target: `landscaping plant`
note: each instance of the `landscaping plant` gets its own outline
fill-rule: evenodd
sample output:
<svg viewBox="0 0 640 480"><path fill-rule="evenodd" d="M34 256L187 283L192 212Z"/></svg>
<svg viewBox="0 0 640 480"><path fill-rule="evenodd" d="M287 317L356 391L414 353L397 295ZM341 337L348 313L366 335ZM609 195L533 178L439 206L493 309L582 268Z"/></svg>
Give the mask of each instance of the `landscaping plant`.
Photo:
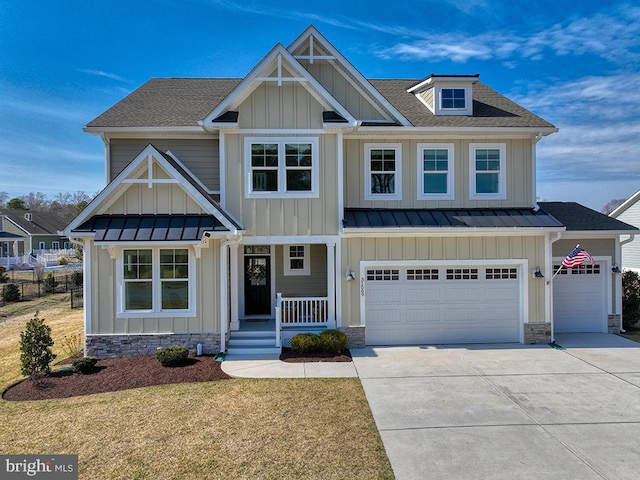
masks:
<svg viewBox="0 0 640 480"><path fill-rule="evenodd" d="M22 366L21 371L23 375L33 378L51 373L50 363L56 358L51 349L54 343L51 334L51 328L44 324L44 319L38 318L38 311L35 316L27 322L25 331L20 333L20 349L21 353L20 358Z"/></svg>
<svg viewBox="0 0 640 480"><path fill-rule="evenodd" d="M188 356L188 348L183 346L170 346L168 347L163 347L156 351L155 356L162 366L166 367L170 367L181 366L185 364L187 360Z"/></svg>
<svg viewBox="0 0 640 480"><path fill-rule="evenodd" d="M44 291L47 293L53 293L58 283L55 278L52 272L48 273L44 280L43 285Z"/></svg>
<svg viewBox="0 0 640 480"><path fill-rule="evenodd" d="M291 347L292 351L296 353L320 352L320 337L312 333L301 333L292 337L291 342Z"/></svg>
<svg viewBox="0 0 640 480"><path fill-rule="evenodd" d="M640 275L633 271L627 270L622 273L622 304L623 328L627 329L631 328L640 321Z"/></svg>
<svg viewBox="0 0 640 480"><path fill-rule="evenodd" d="M9 280L9 276L6 272L6 268L4 266L0 265L0 283L7 283Z"/></svg>
<svg viewBox="0 0 640 480"><path fill-rule="evenodd" d="M336 354L342 353L346 348L348 338L346 334L336 329L330 329L321 332L319 336L320 340L320 347L322 352Z"/></svg>
<svg viewBox="0 0 640 480"><path fill-rule="evenodd" d="M73 334L68 336L64 336L60 343L63 351L67 357L75 358L82 357L84 352L83 335L81 334Z"/></svg>
<svg viewBox="0 0 640 480"><path fill-rule="evenodd" d="M73 371L77 373L84 374L89 374L93 372L96 364L97 363L97 359L93 357L84 357L73 361L72 366Z"/></svg>
<svg viewBox="0 0 640 480"><path fill-rule="evenodd" d="M2 292L2 297L5 302L12 302L20 300L20 290L17 284L11 283L3 285Z"/></svg>

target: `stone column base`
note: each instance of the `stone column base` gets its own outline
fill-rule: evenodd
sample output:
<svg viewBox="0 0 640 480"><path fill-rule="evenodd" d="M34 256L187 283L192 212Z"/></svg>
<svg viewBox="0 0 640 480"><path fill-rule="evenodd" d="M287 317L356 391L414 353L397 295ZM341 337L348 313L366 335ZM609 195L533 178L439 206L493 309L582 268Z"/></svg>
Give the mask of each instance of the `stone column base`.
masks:
<svg viewBox="0 0 640 480"><path fill-rule="evenodd" d="M85 355L100 359L137 356L154 355L157 349L168 346L187 346L191 355L196 353L197 344L202 343L204 354L216 354L220 352L220 333L193 333L191 334L176 334L114 335L86 335L85 340Z"/></svg>
<svg viewBox="0 0 640 480"><path fill-rule="evenodd" d="M365 348L365 326L348 326L346 327L341 327L337 330L339 330L346 334L348 338L347 345L348 348Z"/></svg>
<svg viewBox="0 0 640 480"><path fill-rule="evenodd" d="M620 314L609 314L608 317L608 333L611 334L615 334L620 333L621 319L621 318Z"/></svg>
<svg viewBox="0 0 640 480"><path fill-rule="evenodd" d="M524 323L524 344L543 344L551 342L551 323Z"/></svg>

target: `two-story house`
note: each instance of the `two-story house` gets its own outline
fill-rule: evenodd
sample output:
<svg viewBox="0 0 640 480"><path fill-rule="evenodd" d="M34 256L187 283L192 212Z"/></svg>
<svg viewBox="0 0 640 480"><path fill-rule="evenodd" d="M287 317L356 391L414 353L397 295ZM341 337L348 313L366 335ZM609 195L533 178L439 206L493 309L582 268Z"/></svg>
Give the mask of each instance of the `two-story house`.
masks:
<svg viewBox="0 0 640 480"><path fill-rule="evenodd" d="M350 346L379 345L509 342L532 343L549 342L557 331L609 332L620 328L620 277L611 271L620 261L619 234L634 228L573 203L536 203L536 143L558 129L480 82L479 75L431 75L423 79L368 80L312 26L286 48L278 43L245 78L182 78L152 79L87 125L85 130L104 139L108 185L66 229L69 235L84 242L86 354L100 356L153 353L158 346L170 344L202 345L205 352L263 352L286 343L295 331L336 327L348 333ZM580 242L598 261L552 277L560 262Z"/></svg>

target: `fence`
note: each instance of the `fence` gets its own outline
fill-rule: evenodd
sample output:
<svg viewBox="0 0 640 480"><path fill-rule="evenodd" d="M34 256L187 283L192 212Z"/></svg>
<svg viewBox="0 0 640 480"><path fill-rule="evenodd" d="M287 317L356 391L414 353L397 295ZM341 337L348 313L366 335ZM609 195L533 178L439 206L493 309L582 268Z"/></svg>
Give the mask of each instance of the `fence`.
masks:
<svg viewBox="0 0 640 480"><path fill-rule="evenodd" d="M8 283L0 284L0 306L4 306L8 303L19 301L27 301L58 293L70 292L74 289L80 288L82 291L83 275L82 271L77 271L69 274L59 275L48 274L41 280L18 280Z"/></svg>
<svg viewBox="0 0 640 480"><path fill-rule="evenodd" d="M83 287L75 287L70 290L70 301L72 309L77 308L83 308L84 304Z"/></svg>

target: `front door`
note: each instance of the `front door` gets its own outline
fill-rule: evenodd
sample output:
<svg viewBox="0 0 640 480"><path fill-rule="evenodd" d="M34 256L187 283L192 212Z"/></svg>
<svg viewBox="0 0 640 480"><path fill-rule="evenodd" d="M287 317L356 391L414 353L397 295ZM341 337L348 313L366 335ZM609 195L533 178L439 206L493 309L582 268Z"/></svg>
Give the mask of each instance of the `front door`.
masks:
<svg viewBox="0 0 640 480"><path fill-rule="evenodd" d="M245 315L270 315L271 311L270 256L245 256L244 266L245 286Z"/></svg>

